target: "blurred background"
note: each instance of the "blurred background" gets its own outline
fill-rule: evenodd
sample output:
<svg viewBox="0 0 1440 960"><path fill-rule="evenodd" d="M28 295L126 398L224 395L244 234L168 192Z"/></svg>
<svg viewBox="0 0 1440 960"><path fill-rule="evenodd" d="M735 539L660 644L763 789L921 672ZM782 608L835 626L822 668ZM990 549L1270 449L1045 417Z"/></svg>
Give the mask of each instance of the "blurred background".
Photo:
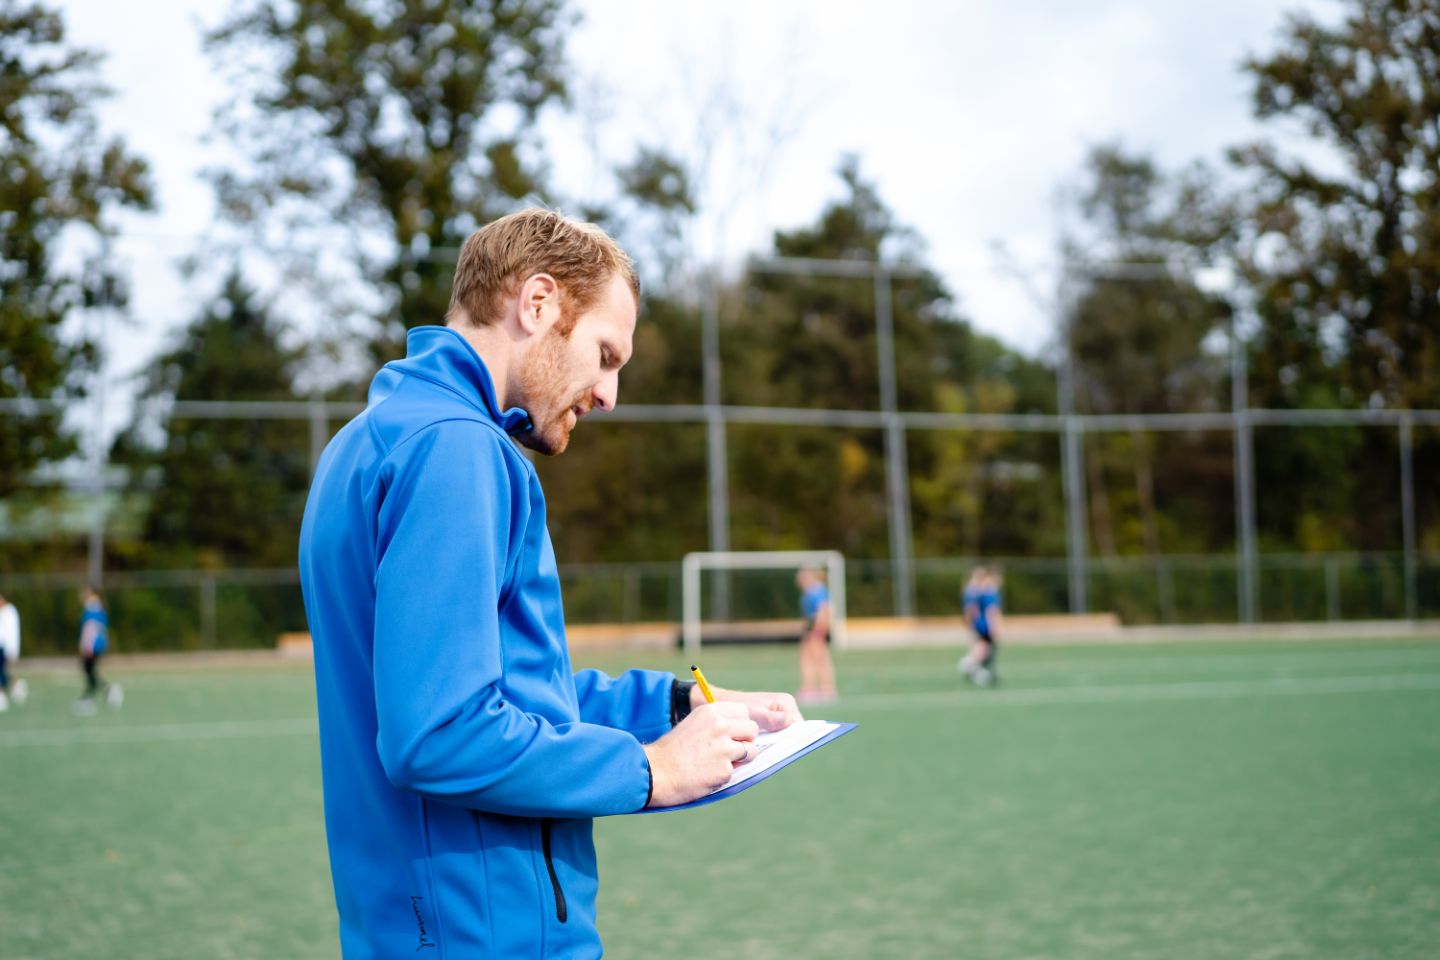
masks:
<svg viewBox="0 0 1440 960"><path fill-rule="evenodd" d="M839 549L847 557L852 615L955 616L960 576L982 556L1005 567L1010 607L1033 614L1113 611L1125 625L1424 618L1440 613L1440 331L1433 3L1048 4L1002 11L926 4L734 4L199 2L135 8L75 0L5 4L3 365L0 387L0 578L26 612L28 650L69 649L75 590L86 579L106 587L127 650L272 645L278 632L305 629L292 558L310 469L327 438L356 411L376 365L401 353L405 328L442 319L455 249L477 225L524 204L543 203L605 225L635 253L648 289L619 413L592 423L564 461L541 464L573 622L677 621L679 558L694 550ZM720 599L731 616L773 615L772 603L739 583Z"/></svg>

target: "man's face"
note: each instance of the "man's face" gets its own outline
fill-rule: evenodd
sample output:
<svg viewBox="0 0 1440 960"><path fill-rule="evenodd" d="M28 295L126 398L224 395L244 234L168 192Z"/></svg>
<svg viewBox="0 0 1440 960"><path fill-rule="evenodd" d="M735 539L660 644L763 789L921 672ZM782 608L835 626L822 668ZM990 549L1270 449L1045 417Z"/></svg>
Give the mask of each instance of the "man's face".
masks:
<svg viewBox="0 0 1440 960"><path fill-rule="evenodd" d="M577 318L568 336L559 333L555 324L547 329L531 349L520 372L518 403L531 415L532 429L516 437L519 442L547 456L563 453L578 419L594 408L613 409L618 398L618 373L631 356L637 309L633 293L624 279L616 274L593 306Z"/></svg>

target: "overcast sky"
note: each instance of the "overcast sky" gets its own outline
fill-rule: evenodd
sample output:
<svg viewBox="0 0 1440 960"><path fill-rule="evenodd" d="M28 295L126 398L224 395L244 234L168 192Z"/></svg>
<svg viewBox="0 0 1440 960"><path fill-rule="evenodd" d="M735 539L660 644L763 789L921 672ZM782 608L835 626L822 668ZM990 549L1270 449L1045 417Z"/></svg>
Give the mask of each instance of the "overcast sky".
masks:
<svg viewBox="0 0 1440 960"><path fill-rule="evenodd" d="M606 195L610 166L629 157L638 142L664 145L688 158L712 158L701 190L707 213L693 237L698 255L732 261L765 248L773 230L809 222L840 189L833 173L840 155L853 151L887 203L928 242L928 256L976 326L1031 354L1047 348L1053 323L1000 264L994 248L1000 242L1049 289L1057 237L1057 191L1074 179L1089 146L1117 139L1174 167L1198 158L1218 161L1225 146L1256 136L1241 61L1274 49L1286 13L1302 9L1328 20L1337 7L1327 0L1033 0L1029 3L812 0L741 0L704 4L657 0L589 0L578 5L584 20L569 40L577 109L547 118L543 129L556 182L564 194L583 200ZM127 219L120 250L133 271L135 326L112 337L111 374L120 379L147 362L171 328L190 317L209 291L187 289L173 266L213 217L212 196L197 172L223 155L203 140L215 105L229 95L199 48L199 26L216 24L228 6L225 0L124 4L106 0L61 0L73 42L107 53L101 74L117 95L101 106L102 121L154 167L160 209L153 215Z"/></svg>

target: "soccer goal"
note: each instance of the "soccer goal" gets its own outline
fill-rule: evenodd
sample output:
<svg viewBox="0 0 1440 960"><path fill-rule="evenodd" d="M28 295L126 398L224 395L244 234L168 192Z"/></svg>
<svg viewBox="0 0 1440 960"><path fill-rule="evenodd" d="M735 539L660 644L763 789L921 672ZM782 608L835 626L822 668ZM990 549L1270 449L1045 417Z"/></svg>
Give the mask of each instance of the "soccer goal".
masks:
<svg viewBox="0 0 1440 960"><path fill-rule="evenodd" d="M687 554L682 560L682 637L686 653L697 653L701 645L701 576L704 571L725 571L783 569L797 570L807 567L826 569L830 598L832 643L838 648L844 647L846 634L845 563L843 555L837 551L749 551L698 552Z"/></svg>

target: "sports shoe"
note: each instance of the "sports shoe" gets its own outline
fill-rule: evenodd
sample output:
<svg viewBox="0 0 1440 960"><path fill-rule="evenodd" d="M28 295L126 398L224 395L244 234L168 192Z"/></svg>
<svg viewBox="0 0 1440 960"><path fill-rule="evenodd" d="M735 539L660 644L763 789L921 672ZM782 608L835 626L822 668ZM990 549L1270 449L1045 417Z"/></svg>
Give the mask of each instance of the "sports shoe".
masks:
<svg viewBox="0 0 1440 960"><path fill-rule="evenodd" d="M76 715L83 716L94 716L97 712L97 706L93 697L83 697L72 703L72 710Z"/></svg>
<svg viewBox="0 0 1440 960"><path fill-rule="evenodd" d="M124 699L124 695L123 688L118 684L112 684L107 687L106 700L108 705L114 709L118 709L123 705Z"/></svg>
<svg viewBox="0 0 1440 960"><path fill-rule="evenodd" d="M11 702L5 692L0 691L0 712L4 712L8 710Z"/></svg>
<svg viewBox="0 0 1440 960"><path fill-rule="evenodd" d="M12 686L11 696L16 706L21 706L28 700L28 682L22 678L16 680Z"/></svg>

